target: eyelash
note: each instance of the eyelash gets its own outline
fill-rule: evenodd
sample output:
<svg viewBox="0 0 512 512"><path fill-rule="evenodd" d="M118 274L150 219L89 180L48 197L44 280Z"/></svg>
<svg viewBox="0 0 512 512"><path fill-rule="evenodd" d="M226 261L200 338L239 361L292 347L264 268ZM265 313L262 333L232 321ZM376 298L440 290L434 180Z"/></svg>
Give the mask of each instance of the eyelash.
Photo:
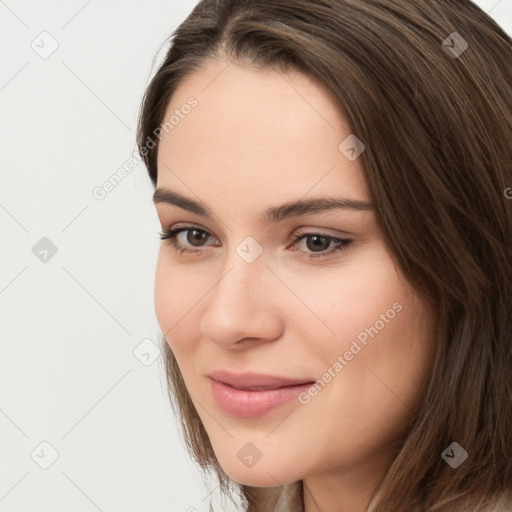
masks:
<svg viewBox="0 0 512 512"><path fill-rule="evenodd" d="M301 256L299 257L314 258L327 258L338 252L346 250L353 240L349 239L344 239L330 236L319 233L304 233L300 235L292 235L296 243L308 237L312 237L316 236L324 238L330 242L338 242L339 244L327 252L317 253L307 253L307 256ZM177 244L175 239L178 234L182 232L194 230L212 236L208 231L192 226L184 226L174 229L170 229L164 233L160 232L159 234L161 240L168 240L175 250L180 254L196 255L203 251L200 249L194 250L186 247L182 247ZM297 251L301 253L306 251Z"/></svg>

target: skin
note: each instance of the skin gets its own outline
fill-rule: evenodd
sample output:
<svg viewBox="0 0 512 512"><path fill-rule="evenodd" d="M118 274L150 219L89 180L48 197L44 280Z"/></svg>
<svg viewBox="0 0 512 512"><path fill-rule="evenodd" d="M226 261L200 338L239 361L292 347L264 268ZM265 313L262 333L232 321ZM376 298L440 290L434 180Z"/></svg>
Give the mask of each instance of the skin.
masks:
<svg viewBox="0 0 512 512"><path fill-rule="evenodd" d="M236 482L256 486L274 487L303 479L306 512L363 512L396 453L392 444L406 424L420 395L432 346L428 306L404 278L386 248L374 211L337 210L289 218L272 225L261 223L260 217L267 208L305 197L332 196L371 201L361 158L350 162L337 148L352 131L327 90L300 73L258 69L213 59L179 86L169 103L165 119L194 96L199 104L160 140L157 188L170 188L207 206L215 216L211 220L173 205L156 203L157 213L163 232L181 222L206 231L203 241L195 242L191 232L177 234L176 243L199 252L195 255L179 254L168 240L161 242L155 278L155 310L159 325L175 355L187 386L223 470ZM403 307L360 351L306 405L293 400L256 419L239 418L225 414L213 399L207 374L217 368L238 372L250 371L296 378L319 379L347 351L360 332L373 325L396 302ZM345 250L321 258L307 255L328 252L338 244L315 245L311 237L296 241L290 235L308 233L354 240ZM249 235L264 249L261 255L250 265L237 254L236 247ZM263 455L250 469L239 460L236 453L250 440Z"/></svg>

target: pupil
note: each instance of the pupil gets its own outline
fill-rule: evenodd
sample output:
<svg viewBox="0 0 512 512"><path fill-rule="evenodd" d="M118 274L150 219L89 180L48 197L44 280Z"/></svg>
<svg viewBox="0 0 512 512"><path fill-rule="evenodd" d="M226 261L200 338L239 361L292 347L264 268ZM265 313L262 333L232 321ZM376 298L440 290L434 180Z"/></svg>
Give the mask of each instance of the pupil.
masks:
<svg viewBox="0 0 512 512"><path fill-rule="evenodd" d="M327 249L329 245L329 243L325 237L317 236L313 236L309 237L311 241L314 240L318 241L320 240L324 242L323 244L321 243L320 245L316 243L311 244L307 243L308 249L314 250L316 247L316 249L320 248L320 252L323 250Z"/></svg>
<svg viewBox="0 0 512 512"><path fill-rule="evenodd" d="M193 240L188 240L193 246L194 244L194 242L201 242L204 237L205 233L198 230L190 230L189 233L194 233L193 238ZM200 244L201 243L197 244L200 245Z"/></svg>

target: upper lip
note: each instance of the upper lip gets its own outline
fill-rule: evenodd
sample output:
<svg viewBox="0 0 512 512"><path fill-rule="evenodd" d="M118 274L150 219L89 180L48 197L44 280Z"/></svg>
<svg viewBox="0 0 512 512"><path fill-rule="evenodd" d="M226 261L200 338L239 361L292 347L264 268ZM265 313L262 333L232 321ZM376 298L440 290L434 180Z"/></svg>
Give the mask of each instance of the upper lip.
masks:
<svg viewBox="0 0 512 512"><path fill-rule="evenodd" d="M218 370L210 373L208 376L214 380L224 383L239 389L247 389L256 387L266 389L276 389L285 386L289 386L315 382L314 380L306 378L292 378L253 373L254 372L248 372L236 374L225 370Z"/></svg>

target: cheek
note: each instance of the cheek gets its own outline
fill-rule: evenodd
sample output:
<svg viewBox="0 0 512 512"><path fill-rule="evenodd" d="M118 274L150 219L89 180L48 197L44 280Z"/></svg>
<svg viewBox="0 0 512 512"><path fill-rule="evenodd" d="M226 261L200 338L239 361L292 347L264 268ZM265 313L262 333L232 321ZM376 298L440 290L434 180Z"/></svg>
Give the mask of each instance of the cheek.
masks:
<svg viewBox="0 0 512 512"><path fill-rule="evenodd" d="M397 395L412 402L426 371L428 355L431 347L427 310L407 281L396 269L389 255L380 249L369 259L362 260L351 267L350 272L342 269L327 272L321 277L317 274L315 280L301 279L299 293L321 321L312 322L309 315L297 316L296 328L309 342L309 346L303 345L303 361L316 360L319 376L329 382L334 379L335 385L327 385L330 391L322 392L326 396L333 392L357 416L357 411L364 408L369 417L379 404L392 393L388 388L396 390ZM338 356L342 356L341 366Z"/></svg>
<svg viewBox="0 0 512 512"><path fill-rule="evenodd" d="M338 424L347 426L347 436L349 432L383 441L387 436L391 436L401 427L417 401L420 388L425 379L428 365L428 357L432 344L428 312L416 293L388 260L366 272L366 276L372 279L363 279L364 286L351 287L352 294L342 290L337 312L332 309L331 321L336 331L336 343L324 343L322 358L325 362L325 372L342 355L343 361L331 387L322 392L326 401L340 404L340 409L331 411Z"/></svg>
<svg viewBox="0 0 512 512"><path fill-rule="evenodd" d="M429 314L415 292L401 275L397 273L388 256L369 266L365 265L350 273L331 276L330 282L340 282L339 289L326 293L321 282L317 282L318 292L315 296L318 315L336 334L326 336L327 329L323 325L324 334L318 337L304 321L298 328L309 341L309 346L304 345L301 357L304 366L314 360L319 382L318 391L311 395L304 411L304 438L316 437L319 456L317 462L320 467L330 467L340 463L340 454L344 454L342 459L349 465L388 445L408 423L412 411L419 398L419 392L426 376L429 352L432 346L431 333L428 328ZM327 416L331 419L328 423L321 420Z"/></svg>
<svg viewBox="0 0 512 512"><path fill-rule="evenodd" d="M297 320L301 325L300 332L309 333L313 337L323 341L315 343L315 354L326 362L332 358L333 354L341 354L349 349L353 340L357 338L362 346L371 338L369 332L375 333L375 323L379 332L390 331L393 324L395 329L403 327L401 318L405 316L403 306L412 290L404 279L398 274L389 256L382 248L378 247L363 258L358 258L338 268L326 269L307 276L306 274L294 282L294 291L317 316L317 320L313 319L301 305L297 306Z"/></svg>

